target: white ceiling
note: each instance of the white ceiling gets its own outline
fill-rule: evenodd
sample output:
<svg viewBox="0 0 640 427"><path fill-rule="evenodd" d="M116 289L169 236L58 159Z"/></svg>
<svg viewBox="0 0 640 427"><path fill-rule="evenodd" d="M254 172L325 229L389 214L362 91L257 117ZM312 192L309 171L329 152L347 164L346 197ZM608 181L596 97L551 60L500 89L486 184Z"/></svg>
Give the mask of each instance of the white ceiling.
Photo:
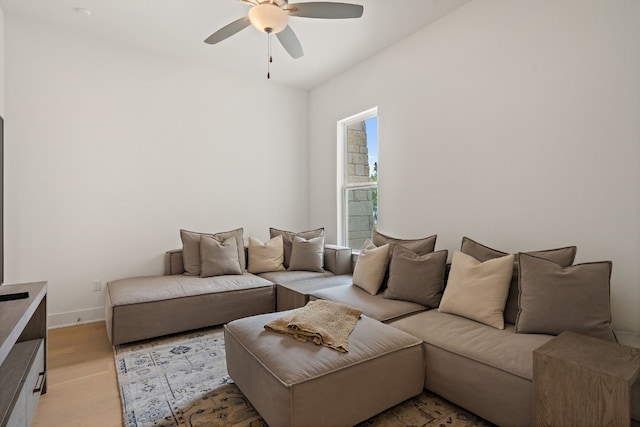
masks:
<svg viewBox="0 0 640 427"><path fill-rule="evenodd" d="M266 78L267 36L251 27L215 45L204 44L204 39L220 28L246 14L250 6L237 0L0 0L0 4L6 17L14 16L51 24L145 50L207 64L257 78ZM341 0L364 5L364 13L361 19L332 20L292 17L289 23L301 42L305 53L302 58L292 59L273 37L273 63L271 67L272 80L303 89L311 89L383 49L397 42L463 5L471 0ZM73 8L85 8L91 11L91 16L76 12ZM290 0L291 4L308 0Z"/></svg>

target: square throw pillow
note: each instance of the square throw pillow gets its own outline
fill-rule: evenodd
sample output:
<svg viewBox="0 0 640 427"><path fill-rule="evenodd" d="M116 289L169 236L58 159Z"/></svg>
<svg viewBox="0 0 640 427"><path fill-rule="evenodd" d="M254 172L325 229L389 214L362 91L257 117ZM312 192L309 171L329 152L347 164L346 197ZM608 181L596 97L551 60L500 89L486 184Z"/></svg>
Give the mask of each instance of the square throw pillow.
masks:
<svg viewBox="0 0 640 427"><path fill-rule="evenodd" d="M437 234L429 237L416 239L401 239L388 236L378 232L379 231L374 230L372 240L373 244L379 247L385 244L390 244L390 250L389 257L391 257L394 245L399 245L414 252L419 255L423 255L434 251L437 237Z"/></svg>
<svg viewBox="0 0 640 427"><path fill-rule="evenodd" d="M180 234L183 247L182 253L183 259L183 266L185 271L185 275L199 276L201 267L200 244L201 233L193 232L185 230L180 230Z"/></svg>
<svg viewBox="0 0 640 427"><path fill-rule="evenodd" d="M354 269L353 276L353 284L359 287L372 295L376 295L380 288L388 266L389 258L388 253L390 248L390 244L385 244L377 248L370 240L367 240L362 248Z"/></svg>
<svg viewBox="0 0 640 427"><path fill-rule="evenodd" d="M212 236L219 240L223 240L229 237L235 237L238 250L238 258L243 270L246 264L244 247L243 228L214 234L194 232L181 229L180 234L183 245L183 264L185 271L185 275L199 276L201 272L200 240L202 235Z"/></svg>
<svg viewBox="0 0 640 427"><path fill-rule="evenodd" d="M454 252L448 281L438 311L462 316L499 329L504 329L504 319L503 315L512 274L515 256L511 255L495 258L482 262L462 252Z"/></svg>
<svg viewBox="0 0 640 427"><path fill-rule="evenodd" d="M389 276L387 288L384 292L384 298L415 302L433 308L438 308L442 296L448 251L444 250L430 253L423 255L419 255L414 252L399 245L395 245L389 267Z"/></svg>
<svg viewBox="0 0 640 427"><path fill-rule="evenodd" d="M611 341L617 341L611 327L610 294L610 279L613 263L609 261L580 264L567 267L563 267L554 262L526 254L520 253L519 260L520 309L516 324L516 333L536 333L557 335L564 331L571 331Z"/></svg>
<svg viewBox="0 0 640 427"><path fill-rule="evenodd" d="M324 236L307 239L296 235L293 239L291 257L288 270L308 271L319 272L324 272L323 266L324 256Z"/></svg>
<svg viewBox="0 0 640 427"><path fill-rule="evenodd" d="M514 269L504 313L505 322L515 325L519 309L518 304L519 291L518 284L518 265L517 256L514 265ZM480 261L484 261L495 258L507 255L507 253L485 246L466 237L462 238L461 252L471 256ZM577 249L575 245L561 248L529 252L526 253L552 261L562 266L570 266L574 261Z"/></svg>
<svg viewBox="0 0 640 427"><path fill-rule="evenodd" d="M324 228L320 228L313 230L303 231L298 233L289 231L281 230L274 228L270 228L270 238L276 237L278 235L283 235L284 253L284 264L285 268L289 267L292 252L293 240L294 236L298 236L307 239L324 236Z"/></svg>
<svg viewBox="0 0 640 427"><path fill-rule="evenodd" d="M284 254L283 237L279 235L264 243L257 239L249 236L248 251L248 271L254 274L277 271L284 271L285 269L283 264L284 260Z"/></svg>
<svg viewBox="0 0 640 427"><path fill-rule="evenodd" d="M238 257L237 242L235 236L228 237L224 240L220 240L214 236L202 235L200 242L201 264L201 270L200 277L208 277L224 275L242 275L242 270Z"/></svg>

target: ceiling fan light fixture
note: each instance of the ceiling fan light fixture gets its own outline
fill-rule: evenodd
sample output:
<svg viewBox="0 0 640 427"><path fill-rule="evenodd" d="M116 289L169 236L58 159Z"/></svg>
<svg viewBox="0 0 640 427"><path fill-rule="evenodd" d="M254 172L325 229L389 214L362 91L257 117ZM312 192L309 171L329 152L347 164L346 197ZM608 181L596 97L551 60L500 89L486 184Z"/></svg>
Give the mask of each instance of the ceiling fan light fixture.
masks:
<svg viewBox="0 0 640 427"><path fill-rule="evenodd" d="M252 7L248 12L248 16L251 23L255 28L262 32L275 34L280 32L286 28L288 24L289 15L282 9L275 4L267 3L263 3Z"/></svg>

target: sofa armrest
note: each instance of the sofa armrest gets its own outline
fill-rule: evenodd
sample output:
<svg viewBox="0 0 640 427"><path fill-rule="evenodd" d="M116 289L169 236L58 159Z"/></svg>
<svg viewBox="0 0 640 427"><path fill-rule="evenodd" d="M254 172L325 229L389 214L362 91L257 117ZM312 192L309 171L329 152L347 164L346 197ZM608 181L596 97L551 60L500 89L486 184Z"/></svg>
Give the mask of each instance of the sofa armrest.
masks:
<svg viewBox="0 0 640 427"><path fill-rule="evenodd" d="M172 275L183 274L185 270L184 270L182 253L182 249L178 249L172 250L166 252L164 261L165 267L164 275Z"/></svg>
<svg viewBox="0 0 640 427"><path fill-rule="evenodd" d="M352 248L328 244L324 247L324 269L331 271L334 275L351 274L352 272Z"/></svg>

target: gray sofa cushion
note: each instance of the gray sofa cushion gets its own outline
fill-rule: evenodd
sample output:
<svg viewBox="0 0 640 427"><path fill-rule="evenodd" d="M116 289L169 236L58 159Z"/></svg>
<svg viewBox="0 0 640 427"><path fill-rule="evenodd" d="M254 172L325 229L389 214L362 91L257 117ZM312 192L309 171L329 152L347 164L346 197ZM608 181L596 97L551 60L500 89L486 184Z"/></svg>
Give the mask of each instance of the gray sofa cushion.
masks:
<svg viewBox="0 0 640 427"><path fill-rule="evenodd" d="M415 302L431 308L438 308L442 296L448 251L446 250L429 253L421 256L412 251L396 244L389 268L389 275L388 286L384 293L384 298Z"/></svg>
<svg viewBox="0 0 640 427"><path fill-rule="evenodd" d="M243 269L239 263L237 242L235 236L227 238L221 241L212 236L202 235L200 241L201 269L200 276L204 278L208 277L226 275L241 275Z"/></svg>
<svg viewBox="0 0 640 427"><path fill-rule="evenodd" d="M322 236L306 239L299 236L294 236L292 243L292 251L288 269L294 271L306 271L323 272L324 260L324 236Z"/></svg>
<svg viewBox="0 0 640 427"><path fill-rule="evenodd" d="M109 339L113 345L221 324L243 317L270 312L275 309L275 289L271 282L251 274L219 276L207 278L180 275L140 277L113 281L108 284L105 297L105 315L107 332Z"/></svg>
<svg viewBox="0 0 640 427"><path fill-rule="evenodd" d="M266 287L273 287L273 283L267 280L249 273L241 275L228 275L203 278L183 275L161 276L150 276L122 279L110 282L107 289L112 306L135 304L172 299L191 296Z"/></svg>
<svg viewBox="0 0 640 427"><path fill-rule="evenodd" d="M385 299L382 293L375 295L371 295L357 286L350 284L350 285L334 287L317 291L311 294L312 298L322 299L344 303L360 310L366 315L380 321L385 322L410 314L426 310L425 306L413 302Z"/></svg>
<svg viewBox="0 0 640 427"><path fill-rule="evenodd" d="M525 254L520 254L519 267L520 301L520 310L516 324L517 333L543 333L557 335L566 330L615 342L616 338L611 328L610 291L610 281L612 262L608 261L587 263L563 267L551 261Z"/></svg>
<svg viewBox="0 0 640 427"><path fill-rule="evenodd" d="M300 271L284 271L272 272L260 273L258 276L269 281L275 284L280 284L287 283L293 281L312 279L327 277L332 277L334 274L327 270L322 272Z"/></svg>
<svg viewBox="0 0 640 427"><path fill-rule="evenodd" d="M430 344L467 358L474 360L528 380L532 380L533 350L550 340L554 336L539 334L517 334L513 325L507 324L503 331L456 315L431 310L391 322L391 325L415 336Z"/></svg>
<svg viewBox="0 0 640 427"><path fill-rule="evenodd" d="M319 228L314 230L310 230L298 232L294 232L290 231L282 230L271 227L269 231L270 231L270 238L273 238L279 235L283 235L284 253L284 264L285 268L288 268L291 259L293 247L293 242L294 236L298 236L302 238L307 239L324 236L324 228Z"/></svg>
<svg viewBox="0 0 640 427"><path fill-rule="evenodd" d="M417 239L402 239L389 236L374 230L372 238L373 243L377 246L381 246L385 244L390 244L391 246L389 253L389 257L391 257L394 245L400 245L420 255L423 255L434 251L437 235L434 235L429 237Z"/></svg>
<svg viewBox="0 0 640 427"><path fill-rule="evenodd" d="M461 245L461 252L471 256L482 262L507 255L507 253L483 245L467 237L463 237ZM508 296L504 312L504 321L511 324L515 324L517 319L519 307L518 302L519 295L518 278L518 264L516 259ZM529 252L528 254L549 260L564 266L570 266L574 261L577 249L575 246L561 248Z"/></svg>
<svg viewBox="0 0 640 427"><path fill-rule="evenodd" d="M218 240L222 241L230 237L235 237L237 246L239 262L242 270L246 267L246 263L243 234L243 228L234 230L212 234L206 233L201 233L184 230L180 230L180 234L183 245L183 265L185 270L185 274L190 275L199 276L201 272L201 264L200 241L202 235L205 234Z"/></svg>

